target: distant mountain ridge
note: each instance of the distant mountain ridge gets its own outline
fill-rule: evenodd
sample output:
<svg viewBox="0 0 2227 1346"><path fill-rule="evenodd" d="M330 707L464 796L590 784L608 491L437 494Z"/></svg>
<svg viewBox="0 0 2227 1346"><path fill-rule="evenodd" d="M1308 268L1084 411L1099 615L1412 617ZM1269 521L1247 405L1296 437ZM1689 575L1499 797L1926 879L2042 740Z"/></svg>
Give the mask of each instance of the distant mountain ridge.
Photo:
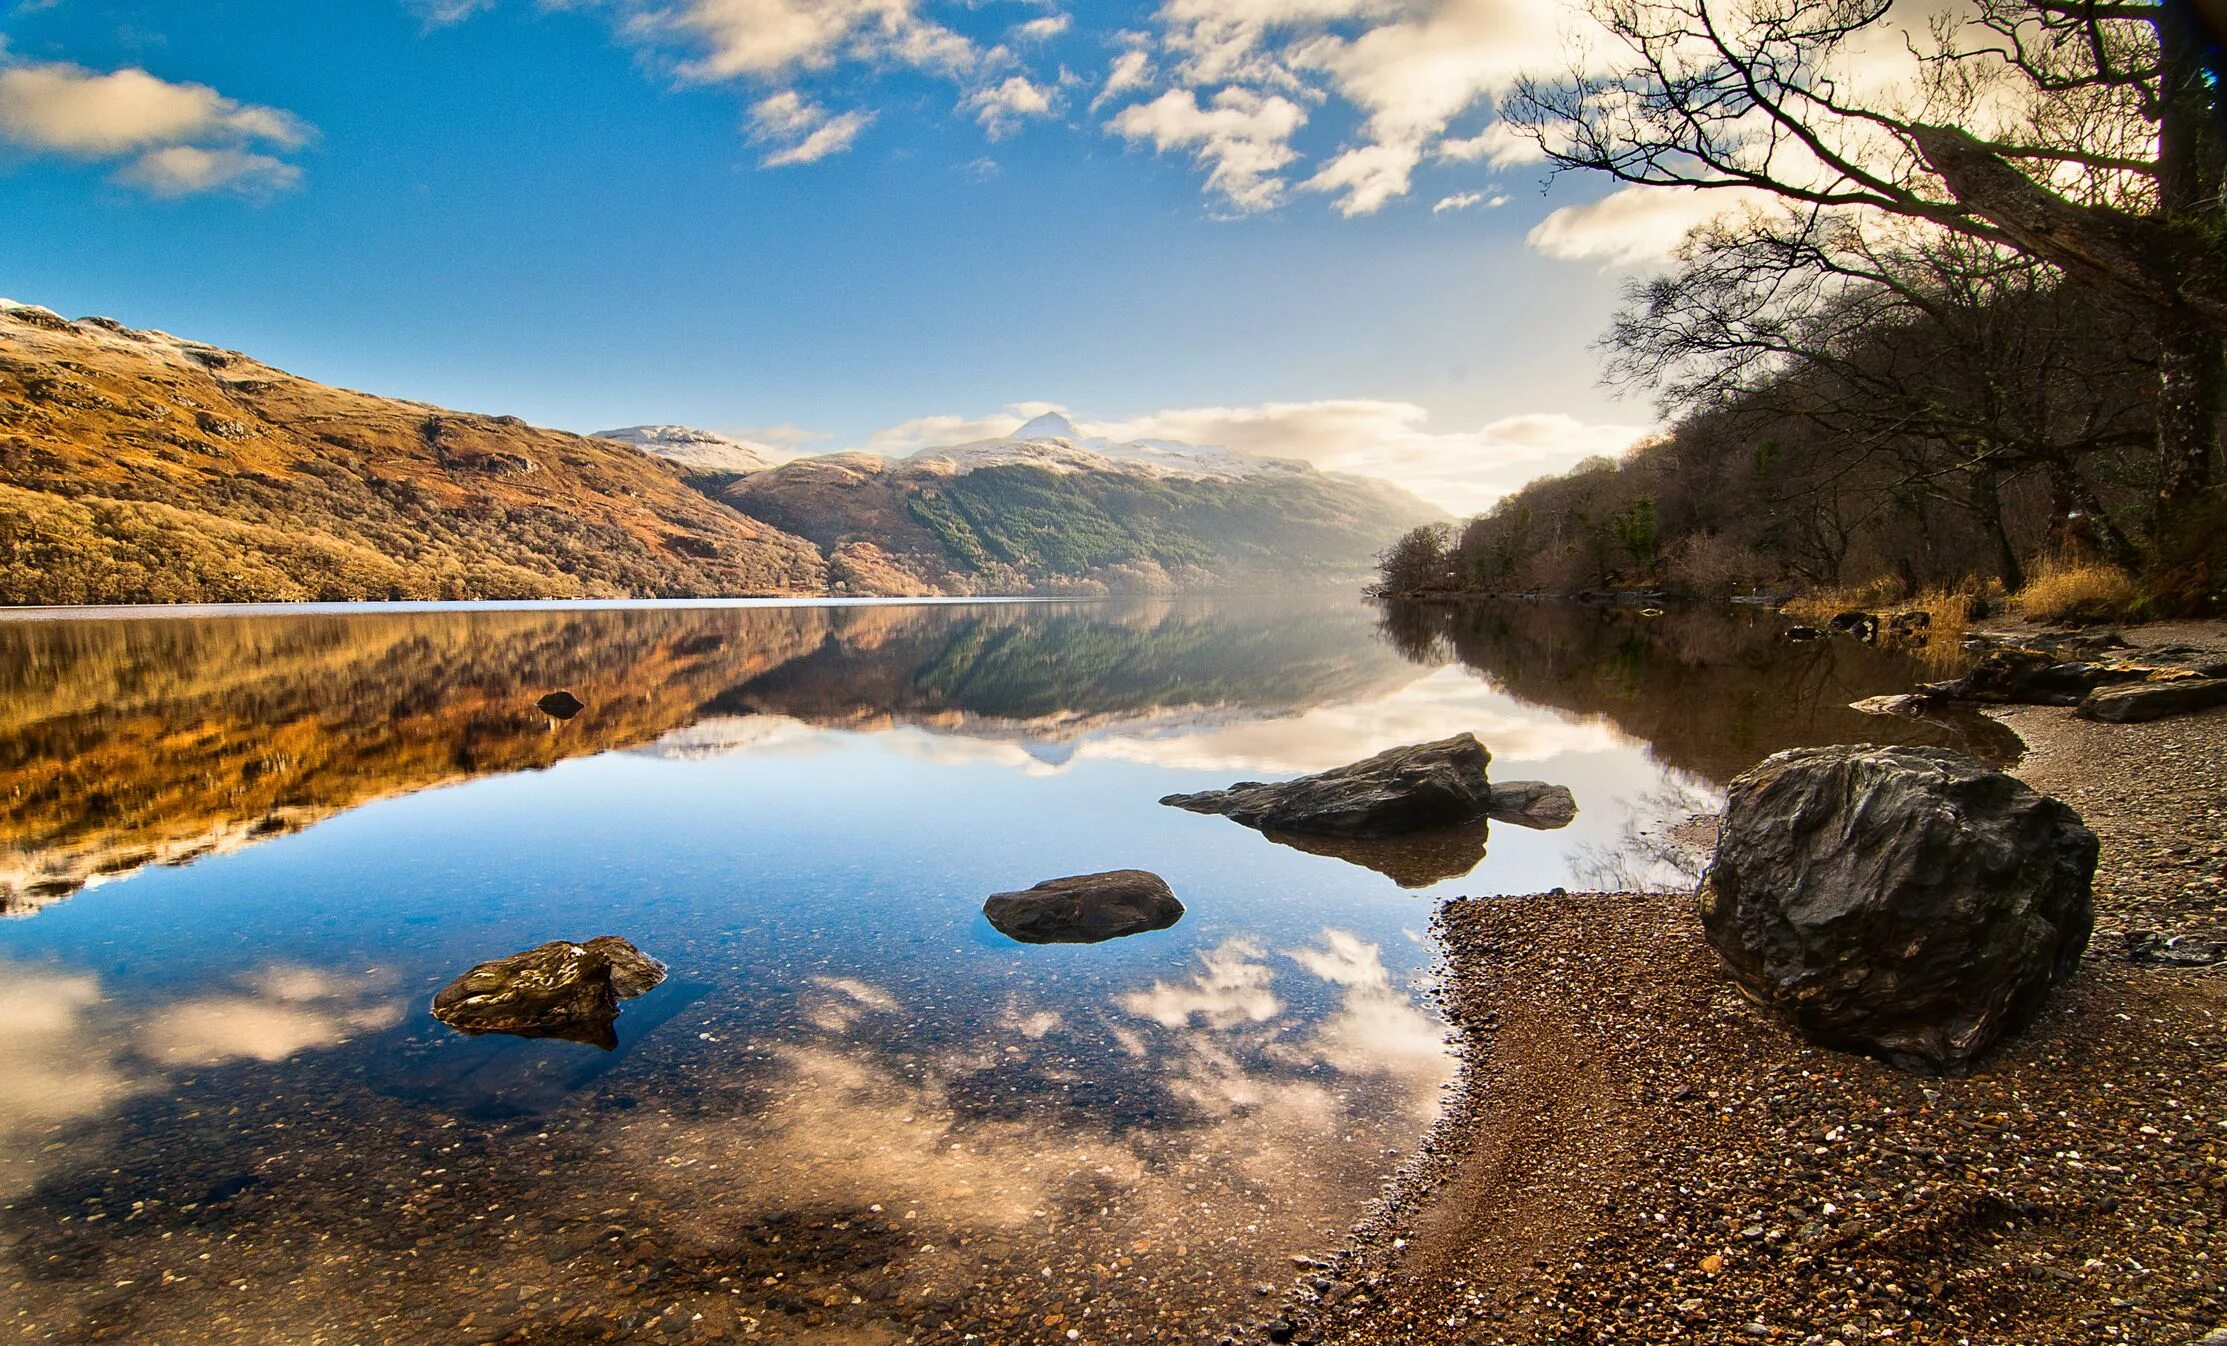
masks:
<svg viewBox="0 0 2227 1346"><path fill-rule="evenodd" d="M1445 516L1389 483L1323 473L1304 463L1159 442L1123 444L1085 437L1062 415L1037 417L1010 436L889 458L853 452L774 463L761 447L692 427L648 424L587 436L329 387L204 343L0 300L0 604L872 594L1107 593L1359 581L1380 549L1416 523Z"/></svg>
<svg viewBox="0 0 2227 1346"><path fill-rule="evenodd" d="M599 431L594 437L625 444L671 462L690 475L726 475L730 477L771 467L776 461L761 448L714 432L678 425L646 425Z"/></svg>

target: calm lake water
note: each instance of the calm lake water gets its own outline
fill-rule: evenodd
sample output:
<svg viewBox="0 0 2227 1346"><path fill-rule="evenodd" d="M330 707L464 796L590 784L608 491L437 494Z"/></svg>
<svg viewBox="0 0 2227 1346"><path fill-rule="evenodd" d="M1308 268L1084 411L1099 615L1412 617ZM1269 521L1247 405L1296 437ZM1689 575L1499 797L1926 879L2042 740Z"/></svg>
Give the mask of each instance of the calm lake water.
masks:
<svg viewBox="0 0 2227 1346"><path fill-rule="evenodd" d="M1843 707L1921 676L1908 657L1844 642L1785 645L1770 618L1534 608L1379 614L1353 603L1207 603L534 608L0 621L0 909L0 1200L0 1318L12 1339L257 1342L702 1340L746 1335L788 1342L1193 1340L1262 1310L1300 1256L1332 1248L1431 1124L1454 1061L1430 1000L1429 916L1439 897L1688 880L1659 838L1765 753L1800 742L1950 741L1998 758L2016 747L1999 729L1866 718ZM1506 827L1396 853L1321 855L1154 802L1163 794L1315 770L1466 728L1494 751L1493 777L1569 785L1582 811L1560 832ZM618 1047L454 1033L429 1016L429 996L472 964L544 942L621 934L671 966L667 983L623 1006ZM983 897L1057 876L1130 866L1163 874L1189 909L1173 928L1090 946L1019 946L982 919ZM533 703L560 686L588 707L560 724Z"/></svg>

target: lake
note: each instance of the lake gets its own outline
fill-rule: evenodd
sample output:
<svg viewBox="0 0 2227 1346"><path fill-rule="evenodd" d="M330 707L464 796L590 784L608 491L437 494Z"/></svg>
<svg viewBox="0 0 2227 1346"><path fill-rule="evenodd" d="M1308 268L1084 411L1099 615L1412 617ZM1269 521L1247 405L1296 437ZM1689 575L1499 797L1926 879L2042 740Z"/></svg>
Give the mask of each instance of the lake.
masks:
<svg viewBox="0 0 2227 1346"><path fill-rule="evenodd" d="M1270 1308L1301 1258L1333 1249L1428 1132L1456 1063L1431 999L1430 913L1443 896L1690 883L1693 863L1664 837L1770 750L1840 740L1948 742L2003 761L2017 743L1987 721L1934 724L1858 715L1846 703L1932 675L1909 655L1841 640L1789 645L1767 615L1505 606L1379 613L1358 603L1231 599L1168 603L746 604L20 616L0 626L0 1008L0 1315L16 1340L257 1342L706 1340L750 1335L787 1342L1191 1340ZM1494 777L1568 785L1581 812L1560 831L1501 826L1409 847L1326 854L1156 803L1165 794L1301 773L1465 729L1492 749ZM455 1032L430 1016L430 996L471 965L547 941L620 934L671 967L666 983L622 1006L615 1046ZM1188 910L1174 927L1092 945L1019 945L988 925L983 898L1057 876L1133 866L1164 875ZM587 708L558 722L534 703L563 687Z"/></svg>

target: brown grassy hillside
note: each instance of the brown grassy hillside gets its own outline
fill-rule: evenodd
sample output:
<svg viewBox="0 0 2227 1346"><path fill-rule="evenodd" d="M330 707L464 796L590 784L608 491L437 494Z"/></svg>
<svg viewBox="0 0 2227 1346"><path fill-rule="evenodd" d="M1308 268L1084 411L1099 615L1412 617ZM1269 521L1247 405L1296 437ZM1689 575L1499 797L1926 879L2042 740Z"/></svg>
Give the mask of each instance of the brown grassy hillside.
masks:
<svg viewBox="0 0 2227 1346"><path fill-rule="evenodd" d="M814 545L702 497L666 464L619 444L315 384L233 352L92 318L71 323L43 309L0 305L0 604L50 603L745 595L824 592L826 565Z"/></svg>

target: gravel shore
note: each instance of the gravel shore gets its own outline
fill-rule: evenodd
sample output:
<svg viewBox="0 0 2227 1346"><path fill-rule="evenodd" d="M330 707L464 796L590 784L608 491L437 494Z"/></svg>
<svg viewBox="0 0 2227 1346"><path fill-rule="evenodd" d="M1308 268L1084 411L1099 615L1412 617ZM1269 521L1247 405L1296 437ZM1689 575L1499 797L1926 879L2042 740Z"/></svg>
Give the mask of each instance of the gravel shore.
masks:
<svg viewBox="0 0 2227 1346"><path fill-rule="evenodd" d="M1272 1340L1366 1343L1907 1342L2007 1346L2110 1342L2227 1346L2227 965L2193 966L2226 931L2227 710L2139 726L2089 725L2060 710L2020 709L2006 716L2031 747L2017 774L2076 807L2103 840L2092 954L2036 1024L1963 1079L1924 1078L1805 1044L1749 1006L1721 973L1684 895L1599 894L1455 900L1438 917L1449 963L1447 1006L1465 1041L1465 1079L1444 1124L1383 1208L1258 1331ZM2139 633L2146 643L2221 638L2215 626Z"/></svg>

